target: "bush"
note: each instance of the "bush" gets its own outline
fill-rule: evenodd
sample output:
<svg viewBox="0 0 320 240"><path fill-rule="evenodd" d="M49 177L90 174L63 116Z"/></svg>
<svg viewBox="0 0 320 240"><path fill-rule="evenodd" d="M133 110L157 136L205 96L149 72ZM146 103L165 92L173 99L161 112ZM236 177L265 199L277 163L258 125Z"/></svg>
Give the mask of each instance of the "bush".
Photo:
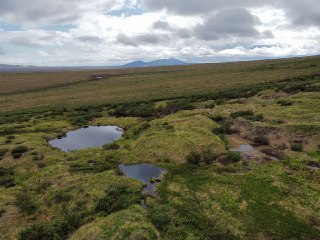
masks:
<svg viewBox="0 0 320 240"><path fill-rule="evenodd" d="M22 154L28 151L28 148L22 145L18 146L12 149L11 152L13 154L19 153Z"/></svg>
<svg viewBox="0 0 320 240"><path fill-rule="evenodd" d="M248 120L255 121L263 121L264 119L264 118L263 114L258 114L247 118Z"/></svg>
<svg viewBox="0 0 320 240"><path fill-rule="evenodd" d="M282 106L292 106L293 104L293 102L288 100L280 100L276 103Z"/></svg>
<svg viewBox="0 0 320 240"><path fill-rule="evenodd" d="M148 208L148 216L150 220L151 218L152 223L161 231L165 229L170 223L172 219L172 211L169 206L159 204L159 205Z"/></svg>
<svg viewBox="0 0 320 240"><path fill-rule="evenodd" d="M139 203L141 198L141 189L137 189L129 186L127 185L119 185L115 186L111 186L105 193L105 196L98 201L95 207L95 212L103 212L107 214L126 208L132 205L132 204Z"/></svg>
<svg viewBox="0 0 320 240"><path fill-rule="evenodd" d="M32 158L33 161L39 161L43 160L44 156L41 154L37 155L34 155Z"/></svg>
<svg viewBox="0 0 320 240"><path fill-rule="evenodd" d="M189 153L186 158L187 163L193 164L197 165L195 164L200 164L202 156L201 157L201 153L193 151Z"/></svg>
<svg viewBox="0 0 320 240"><path fill-rule="evenodd" d="M229 161L234 162L239 162L241 160L241 156L240 152L233 151L229 151L227 154L227 157Z"/></svg>
<svg viewBox="0 0 320 240"><path fill-rule="evenodd" d="M70 201L72 198L72 196L67 192L63 190L56 190L58 191L54 192L53 198L56 204L57 203L67 202Z"/></svg>
<svg viewBox="0 0 320 240"><path fill-rule="evenodd" d="M210 149L206 149L205 151L204 149L203 156L203 162L209 165L213 163L219 156L220 155L214 152L212 152L214 151Z"/></svg>
<svg viewBox="0 0 320 240"><path fill-rule="evenodd" d="M223 123L221 126L223 128L224 134L232 134L237 133L237 130L233 128L232 129L233 124L232 121L229 120L224 122Z"/></svg>
<svg viewBox="0 0 320 240"><path fill-rule="evenodd" d="M233 113L232 112L230 116L233 118L242 117L244 117L253 116L254 114L252 110L247 110L245 111L238 111Z"/></svg>
<svg viewBox="0 0 320 240"><path fill-rule="evenodd" d="M142 104L126 103L128 104L123 104L115 108L112 114L119 117L125 117L129 116L136 117L152 117L154 114L154 107L152 103Z"/></svg>
<svg viewBox="0 0 320 240"><path fill-rule="evenodd" d="M65 216L56 218L49 222L39 223L33 225L20 232L19 237L20 240L58 240L67 239L67 236L78 227L82 224L82 216L78 214L73 214Z"/></svg>
<svg viewBox="0 0 320 240"><path fill-rule="evenodd" d="M47 165L43 162L37 162L38 169L39 168L43 168Z"/></svg>
<svg viewBox="0 0 320 240"><path fill-rule="evenodd" d="M6 137L8 138L6 139L10 140L15 139L15 136L11 135L10 135Z"/></svg>
<svg viewBox="0 0 320 240"><path fill-rule="evenodd" d="M149 122L143 122L140 126L139 128L141 132L142 131L147 129L152 126L150 124Z"/></svg>
<svg viewBox="0 0 320 240"><path fill-rule="evenodd" d="M0 167L0 186L2 186L6 188L15 186L14 179L14 174L13 170Z"/></svg>
<svg viewBox="0 0 320 240"><path fill-rule="evenodd" d="M269 145L269 139L265 136L260 135L255 137L254 138L254 143L259 146L265 145Z"/></svg>
<svg viewBox="0 0 320 240"><path fill-rule="evenodd" d="M212 116L209 116L210 119L216 122L221 122L225 120L225 118L220 115L216 115Z"/></svg>
<svg viewBox="0 0 320 240"><path fill-rule="evenodd" d="M8 151L9 150L5 148L1 148L0 151L0 158L4 156Z"/></svg>
<svg viewBox="0 0 320 240"><path fill-rule="evenodd" d="M19 159L22 155L21 153L14 153L13 155L12 153L12 157L15 159Z"/></svg>
<svg viewBox="0 0 320 240"><path fill-rule="evenodd" d="M116 143L110 143L112 144L107 144L103 145L103 149L108 150L117 150L121 147Z"/></svg>
<svg viewBox="0 0 320 240"><path fill-rule="evenodd" d="M20 209L22 213L30 215L28 214L30 214L34 213L37 209L37 207L35 203L34 202L33 198L31 197L31 193L25 190L17 194L16 199L16 206Z"/></svg>
<svg viewBox="0 0 320 240"><path fill-rule="evenodd" d="M0 209L0 219L5 212L5 210L4 209Z"/></svg>
<svg viewBox="0 0 320 240"><path fill-rule="evenodd" d="M301 152L303 151L303 147L304 148L302 143L292 143L291 145L291 149L292 151Z"/></svg>
<svg viewBox="0 0 320 240"><path fill-rule="evenodd" d="M212 133L216 135L221 135L225 134L225 129L223 127L220 127L213 129Z"/></svg>

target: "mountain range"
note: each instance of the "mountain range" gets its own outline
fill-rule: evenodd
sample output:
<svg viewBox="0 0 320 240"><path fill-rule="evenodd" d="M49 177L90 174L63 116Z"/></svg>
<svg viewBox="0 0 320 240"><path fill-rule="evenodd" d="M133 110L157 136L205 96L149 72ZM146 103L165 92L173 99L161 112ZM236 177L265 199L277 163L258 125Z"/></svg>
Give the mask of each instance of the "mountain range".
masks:
<svg viewBox="0 0 320 240"><path fill-rule="evenodd" d="M189 64L187 63L177 59L160 59L153 61L149 62L141 61L142 60L131 62L127 64L119 66L92 66L70 67L44 67L34 66L20 65L16 65L0 64L0 72L37 72L35 71L44 72L56 71L77 70L84 70L103 69L107 69L128 68L149 67L166 66L185 65Z"/></svg>
<svg viewBox="0 0 320 240"><path fill-rule="evenodd" d="M159 59L154 61L148 62L147 62L140 60L129 63L122 66L122 67L127 68L144 67L149 67L166 66L184 65L186 65L188 64L180 60L176 59Z"/></svg>

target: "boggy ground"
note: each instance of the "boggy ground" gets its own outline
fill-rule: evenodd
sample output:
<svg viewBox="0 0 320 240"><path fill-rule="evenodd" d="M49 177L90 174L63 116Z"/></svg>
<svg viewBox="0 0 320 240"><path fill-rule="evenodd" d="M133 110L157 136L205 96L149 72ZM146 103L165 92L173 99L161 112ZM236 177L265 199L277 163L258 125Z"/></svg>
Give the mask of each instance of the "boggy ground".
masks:
<svg viewBox="0 0 320 240"><path fill-rule="evenodd" d="M194 239L319 239L320 233L320 129L320 93L317 89L319 79L314 79L307 86L270 88L242 98L195 98L131 104L54 109L37 112L27 112L12 116L8 114L1 120L0 133L0 239ZM67 131L78 128L84 125L116 125L125 129L125 135L114 144L66 153L51 147L46 140L63 135ZM123 177L118 168L120 163L152 163L167 170L164 180L158 185L157 197L141 196L142 182ZM237 152L229 152L233 148L237 148L242 144L250 144L255 147L256 154L251 158L242 158ZM141 198L145 198L146 208L139 205Z"/></svg>

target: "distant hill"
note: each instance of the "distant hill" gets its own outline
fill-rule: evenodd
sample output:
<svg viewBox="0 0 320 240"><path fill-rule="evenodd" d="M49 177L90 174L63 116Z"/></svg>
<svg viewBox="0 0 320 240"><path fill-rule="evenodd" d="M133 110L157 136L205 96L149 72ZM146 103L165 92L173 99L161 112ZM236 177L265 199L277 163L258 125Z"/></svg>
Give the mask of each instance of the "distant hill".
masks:
<svg viewBox="0 0 320 240"><path fill-rule="evenodd" d="M167 66L184 65L188 65L188 63L181 61L177 59L160 59L154 61L148 62L140 61L142 60L132 62L121 66L92 66L58 67L52 67L19 65L0 64L0 72L48 72L65 71L88 70L110 69L125 68L131 68L148 67Z"/></svg>
<svg viewBox="0 0 320 240"><path fill-rule="evenodd" d="M144 67L149 67L166 66L184 65L186 65L188 64L180 60L176 59L160 59L153 61L149 62L141 61L142 60L132 62L124 65L121 67L127 68Z"/></svg>
<svg viewBox="0 0 320 240"><path fill-rule="evenodd" d="M16 69L25 68L28 66L15 65L1 64L0 65L0 70L11 70Z"/></svg>

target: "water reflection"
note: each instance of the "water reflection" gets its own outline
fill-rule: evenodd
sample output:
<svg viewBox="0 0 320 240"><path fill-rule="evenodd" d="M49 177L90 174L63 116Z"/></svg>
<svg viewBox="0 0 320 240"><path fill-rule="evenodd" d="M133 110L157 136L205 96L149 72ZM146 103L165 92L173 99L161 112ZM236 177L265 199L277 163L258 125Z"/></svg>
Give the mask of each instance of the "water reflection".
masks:
<svg viewBox="0 0 320 240"><path fill-rule="evenodd" d="M73 131L68 132L65 137L60 139L56 139L49 141L49 144L54 147L56 147L66 152L74 150L78 150L86 148L96 147L100 147L104 145L104 144L108 144L112 143L120 138L123 134L123 129L116 126L91 126L89 127L83 128Z"/></svg>

